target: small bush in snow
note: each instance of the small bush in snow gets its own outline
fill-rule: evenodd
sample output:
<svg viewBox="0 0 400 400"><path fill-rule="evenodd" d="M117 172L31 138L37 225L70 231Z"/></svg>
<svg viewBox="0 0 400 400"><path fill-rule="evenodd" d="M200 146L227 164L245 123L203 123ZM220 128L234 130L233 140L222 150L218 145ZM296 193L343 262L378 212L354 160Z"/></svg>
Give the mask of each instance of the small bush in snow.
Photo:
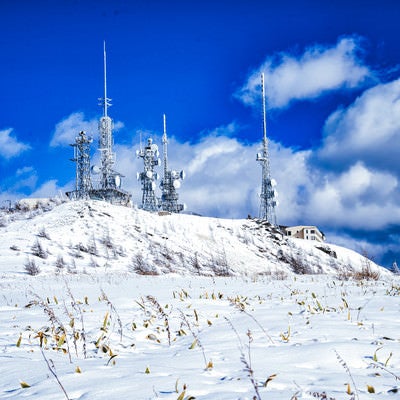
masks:
<svg viewBox="0 0 400 400"><path fill-rule="evenodd" d="M159 275L159 274L155 267L151 265L146 262L141 254L136 254L133 258L131 268L130 266L131 271L141 275Z"/></svg>
<svg viewBox="0 0 400 400"><path fill-rule="evenodd" d="M41 229L37 235L38 237L43 238L50 240L50 238L44 227L42 228Z"/></svg>
<svg viewBox="0 0 400 400"><path fill-rule="evenodd" d="M67 272L71 274L77 274L77 269L76 265L75 260L72 260L71 265L68 265L67 268Z"/></svg>
<svg viewBox="0 0 400 400"><path fill-rule="evenodd" d="M98 253L98 251L95 239L93 235L90 241L87 246L87 252L92 255L96 256L100 255Z"/></svg>
<svg viewBox="0 0 400 400"><path fill-rule="evenodd" d="M40 273L40 269L36 264L34 260L28 259L26 263L25 264L25 270L29 275L34 276L38 275Z"/></svg>
<svg viewBox="0 0 400 400"><path fill-rule="evenodd" d="M201 271L202 266L198 258L198 254L196 251L192 257L190 257L190 263L192 268L196 271L199 276Z"/></svg>
<svg viewBox="0 0 400 400"><path fill-rule="evenodd" d="M47 251L46 251L38 240L36 240L36 241L32 246L31 248L32 254L38 257L45 259L48 257Z"/></svg>
<svg viewBox="0 0 400 400"><path fill-rule="evenodd" d="M222 251L216 258L212 257L210 264L210 266L215 275L215 276L226 277L231 276L233 275L231 269L229 268L225 250L223 249Z"/></svg>
<svg viewBox="0 0 400 400"><path fill-rule="evenodd" d="M356 280L375 280L375 281L380 279L380 273L376 271L373 271L369 265L362 267L361 271L358 271L354 272L353 277Z"/></svg>
<svg viewBox="0 0 400 400"><path fill-rule="evenodd" d="M67 265L62 256L58 256L56 261L55 265L58 270L61 270L65 268L66 266Z"/></svg>
<svg viewBox="0 0 400 400"><path fill-rule="evenodd" d="M92 256L90 262L90 267L95 268L101 267L100 266L97 262Z"/></svg>
<svg viewBox="0 0 400 400"><path fill-rule="evenodd" d="M107 249L114 249L114 244L110 235L110 233L108 229L104 232L103 238L102 238L101 242L106 248Z"/></svg>

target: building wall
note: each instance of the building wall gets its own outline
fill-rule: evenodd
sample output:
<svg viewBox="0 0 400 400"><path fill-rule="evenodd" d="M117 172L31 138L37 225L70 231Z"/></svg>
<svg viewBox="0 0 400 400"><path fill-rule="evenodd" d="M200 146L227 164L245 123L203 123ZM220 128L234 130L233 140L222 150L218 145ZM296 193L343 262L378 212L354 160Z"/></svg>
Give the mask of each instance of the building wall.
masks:
<svg viewBox="0 0 400 400"><path fill-rule="evenodd" d="M320 242L324 242L325 239L323 234L321 233L317 227L313 226L296 226L292 227L289 227L285 228L286 235L292 237L308 240L315 240Z"/></svg>

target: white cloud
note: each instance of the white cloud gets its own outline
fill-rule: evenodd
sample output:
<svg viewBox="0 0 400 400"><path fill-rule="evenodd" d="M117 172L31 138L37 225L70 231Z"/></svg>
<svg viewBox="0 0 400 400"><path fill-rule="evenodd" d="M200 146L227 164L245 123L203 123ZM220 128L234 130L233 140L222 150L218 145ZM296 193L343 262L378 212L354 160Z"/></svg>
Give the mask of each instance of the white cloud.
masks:
<svg viewBox="0 0 400 400"><path fill-rule="evenodd" d="M346 109L339 109L330 116L326 122L324 129L324 142L317 153L318 161L326 163L330 166L344 166L354 163L354 160L361 160L366 164L375 168L400 172L400 166L398 159L400 152L400 79L384 84L380 84L366 91L350 106Z"/></svg>
<svg viewBox="0 0 400 400"><path fill-rule="evenodd" d="M223 137L225 129L228 133L234 131L234 124L230 124L222 130L221 127L210 133L195 147L194 156L190 161L187 167L188 174L194 174L197 172L201 172L207 163L213 163L213 160L219 160L224 155L232 155L238 150L239 144L235 139L230 139L226 136ZM212 175L217 175L222 173L226 166L226 164L217 163L220 165L216 165Z"/></svg>
<svg viewBox="0 0 400 400"><path fill-rule="evenodd" d="M74 142L76 137L81 130L85 131L89 136L93 136L96 131L97 133L98 125L98 120L93 119L91 120L85 120L84 113L80 112L75 112L70 115L64 119L60 122L56 124L55 130L50 144L52 147L68 145Z"/></svg>
<svg viewBox="0 0 400 400"><path fill-rule="evenodd" d="M392 224L400 224L400 207L395 200L398 189L398 180L392 175L372 171L358 163L340 175L324 175L320 173L319 183L325 177L325 182L317 186L317 182L309 188L312 192L304 215L314 218L320 224L329 228L333 228L361 230L377 230L384 229Z"/></svg>
<svg viewBox="0 0 400 400"><path fill-rule="evenodd" d="M245 104L249 105L260 104L260 74L264 71L266 83L266 93L269 108L283 108L293 101L317 98L325 92L345 88L353 88L358 86L368 77L372 76L371 71L358 59L357 54L360 49L359 39L352 37L342 37L334 47L316 45L306 49L304 53L297 57L288 53L279 53L266 59L264 63L252 73L243 87L234 95Z"/></svg>
<svg viewBox="0 0 400 400"><path fill-rule="evenodd" d="M45 182L39 187L31 193L29 197L34 198L52 198L59 195L61 193L62 197L66 191L65 188L70 185L66 185L62 187L58 185L58 181L56 180L50 180Z"/></svg>
<svg viewBox="0 0 400 400"><path fill-rule="evenodd" d="M236 127L234 123L219 127L203 136L200 142L192 144L187 142L183 143L178 142L174 137L170 137L168 146L169 168L177 170L185 170L187 177L183 182L180 191L180 200L188 205L188 209L205 215L211 215L225 217L245 217L257 207L257 198L256 189L258 180L259 169L255 160L256 152L256 146L245 146L230 136ZM139 147L139 142L131 146L123 146L119 145L114 148L117 154L116 170L126 175L123 181L123 188L132 192L134 202L141 204L141 190L140 183L136 179L136 172L144 170L142 160L136 158L136 151ZM162 147L160 137L155 135L147 135L144 140L151 136L162 152ZM160 176L163 174L161 165L157 170ZM159 196L161 190L157 189Z"/></svg>
<svg viewBox="0 0 400 400"><path fill-rule="evenodd" d="M277 209L278 222L284 224L317 224L325 231L332 227L344 229L381 229L392 223L400 223L400 208L394 200L399 189L398 180L393 174L370 169L361 162L356 163L340 173L328 172L311 163L313 154L310 150L298 151L270 141L271 174L278 181L279 205ZM206 135L197 143L180 143L173 138L169 138L169 167L178 170L185 169L187 176L180 190L180 200L188 205L188 209L205 215L232 218L244 217L248 214L258 216L261 175L261 166L256 162L256 155L261 144L245 144L232 137L232 125L221 126L217 137L214 130ZM134 202L141 204L141 185L136 179L136 172L143 170L142 160L136 158L135 151L140 147L138 143L132 146L116 146L117 160L116 169L126 176L123 181L123 188L133 193ZM153 141L161 147L161 139L153 134ZM222 135L225 129L229 135ZM157 171L162 174L161 165Z"/></svg>
<svg viewBox="0 0 400 400"><path fill-rule="evenodd" d="M30 145L20 142L12 135L13 129L9 128L0 131L0 156L6 159L10 159L19 155L23 152L30 149Z"/></svg>
<svg viewBox="0 0 400 400"><path fill-rule="evenodd" d="M16 170L16 176L20 176L34 172L34 168L31 166L25 166Z"/></svg>
<svg viewBox="0 0 400 400"><path fill-rule="evenodd" d="M86 132L88 136L94 137L98 136L98 131L99 119L93 119L87 120L83 112L74 112L60 122L56 124L55 129L50 145L52 147L70 145L68 144L74 143L75 139L78 134L82 130ZM121 121L116 121L114 124L114 130L117 131L125 126Z"/></svg>

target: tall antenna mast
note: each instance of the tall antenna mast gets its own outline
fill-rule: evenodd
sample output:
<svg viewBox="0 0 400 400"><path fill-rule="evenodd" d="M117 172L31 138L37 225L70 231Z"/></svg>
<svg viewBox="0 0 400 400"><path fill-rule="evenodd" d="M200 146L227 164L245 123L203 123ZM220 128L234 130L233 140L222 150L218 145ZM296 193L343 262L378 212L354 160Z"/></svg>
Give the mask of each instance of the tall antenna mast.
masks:
<svg viewBox="0 0 400 400"><path fill-rule="evenodd" d="M121 179L123 175L113 169L117 157L113 151L113 121L108 115L108 109L111 105L111 99L107 97L107 69L106 46L105 40L103 44L104 92L104 97L99 99L103 110L103 115L100 119L99 124L99 138L100 166L92 169L92 172L100 174L99 185L97 189L91 191L92 198L102 199L117 204L129 204L131 196L121 188Z"/></svg>
<svg viewBox="0 0 400 400"><path fill-rule="evenodd" d="M107 116L107 72L106 67L107 69L106 58L106 43L104 40L103 45L103 55L104 73L104 102L103 115L106 116Z"/></svg>
<svg viewBox="0 0 400 400"><path fill-rule="evenodd" d="M162 191L161 202L161 206L162 210L167 212L174 213L179 213L185 209L185 205L178 203L179 196L177 190L181 187L181 182L185 177L185 172L183 171L168 170L168 164L167 145L168 143L166 125L166 116L164 113L163 118L163 128L164 128L162 140L163 146L163 177L160 186Z"/></svg>
<svg viewBox="0 0 400 400"><path fill-rule="evenodd" d="M276 185L275 179L271 179L270 168L268 144L267 134L266 115L265 87L264 82L264 72L261 75L262 103L263 133L263 142L262 153L258 153L256 160L261 163L262 169L262 181L260 199L260 205L259 218L267 221L273 225L277 225L276 218L275 207L277 203L276 199L277 193L274 188Z"/></svg>
<svg viewBox="0 0 400 400"><path fill-rule="evenodd" d="M103 116L106 117L108 116L107 111L108 111L108 107L111 106L111 99L107 97L107 69L106 48L106 43L104 40L103 45L103 58L104 78L104 96L101 100L101 104L103 107Z"/></svg>
<svg viewBox="0 0 400 400"><path fill-rule="evenodd" d="M168 142L167 138L166 123L166 116L167 115L163 114L163 135L162 139L163 147L163 173L164 171L163 177L164 181L165 181L167 173L168 167L167 146Z"/></svg>
<svg viewBox="0 0 400 400"><path fill-rule="evenodd" d="M107 96L107 73L106 44L104 40L103 44L104 92L104 97L99 99L99 104L103 109L103 115L99 121L99 136L98 149L100 152L100 165L90 166L90 146L92 139L86 136L85 132L81 131L72 146L74 147L74 158L72 161L76 162L76 190L67 195L71 198L88 198L108 201L111 203L129 205L131 200L131 195L127 192L121 189L121 178L123 175L113 169L115 162L115 154L113 151L113 121L108 115L108 107L111 106L111 100ZM99 179L96 179L95 185L92 186L92 179L90 173L94 175L99 175Z"/></svg>
<svg viewBox="0 0 400 400"><path fill-rule="evenodd" d="M264 77L264 73L262 73L261 76L262 97L262 105L263 125L263 141L264 147L267 146L268 146L267 139L267 134L266 115L266 107L265 90Z"/></svg>

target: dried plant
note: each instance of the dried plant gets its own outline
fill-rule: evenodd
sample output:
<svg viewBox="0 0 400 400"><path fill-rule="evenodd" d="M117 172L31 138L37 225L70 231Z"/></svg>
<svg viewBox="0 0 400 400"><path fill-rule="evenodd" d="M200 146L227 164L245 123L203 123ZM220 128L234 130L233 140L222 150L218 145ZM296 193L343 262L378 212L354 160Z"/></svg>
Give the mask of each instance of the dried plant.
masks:
<svg viewBox="0 0 400 400"><path fill-rule="evenodd" d="M49 235L46 231L44 227L43 226L39 232L38 232L37 236L41 238L46 238L44 239L50 240L50 236Z"/></svg>
<svg viewBox="0 0 400 400"><path fill-rule="evenodd" d="M46 357L42 348L40 346L41 353L48 368L51 373L55 378L57 382L64 394L66 399L69 400L70 400L66 391L64 387L59 379L53 362L51 359L49 361Z"/></svg>
<svg viewBox="0 0 400 400"><path fill-rule="evenodd" d="M40 268L37 266L35 261L28 258L24 266L25 270L29 275L34 276L38 275L40 272Z"/></svg>
<svg viewBox="0 0 400 400"><path fill-rule="evenodd" d="M45 259L48 257L48 253L47 252L43 247L39 241L40 240L36 240L36 241L32 246L31 248L32 254L43 259Z"/></svg>
<svg viewBox="0 0 400 400"><path fill-rule="evenodd" d="M353 377L349 368L347 364L344 360L335 349L336 356L339 362L346 371L351 380L352 383L354 387L354 395L356 399L359 399L358 390ZM350 392L350 390L347 391ZM350 394L352 393L347 393Z"/></svg>
<svg viewBox="0 0 400 400"><path fill-rule="evenodd" d="M162 306L159 303L153 296L149 295L146 298L150 304L154 307L159 315L160 317L164 319L164 323L167 334L168 340L168 344L170 347L171 343L171 332L170 328L169 317L166 313Z"/></svg>

